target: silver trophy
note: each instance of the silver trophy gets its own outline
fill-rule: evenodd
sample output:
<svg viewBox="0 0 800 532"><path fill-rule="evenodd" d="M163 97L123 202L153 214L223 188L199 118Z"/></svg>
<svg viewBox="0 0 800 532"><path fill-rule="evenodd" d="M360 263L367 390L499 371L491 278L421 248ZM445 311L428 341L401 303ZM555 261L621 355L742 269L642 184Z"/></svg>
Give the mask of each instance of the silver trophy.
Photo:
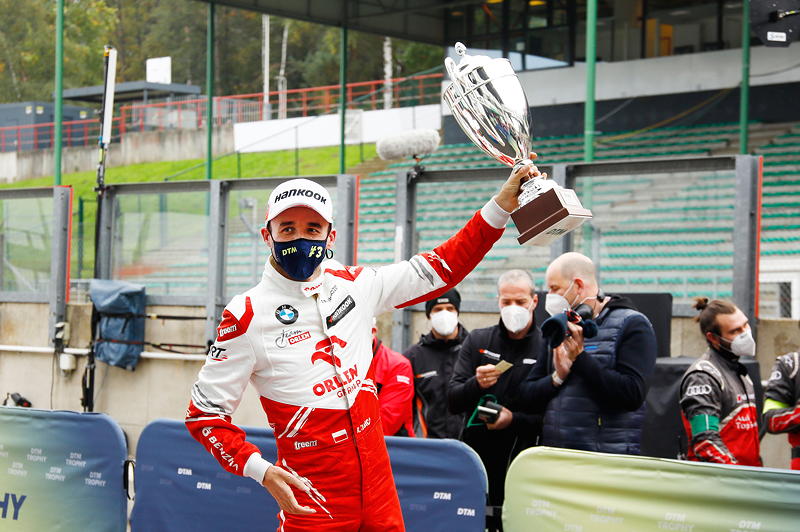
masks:
<svg viewBox="0 0 800 532"><path fill-rule="evenodd" d="M456 53L462 58L458 64L449 57L444 61L452 83L443 91L443 97L460 127L473 143L490 156L507 166L515 168L530 163L531 139L528 102L522 87L508 59L466 55L466 46L459 42L455 46ZM592 216L591 212L583 207L574 191L562 188L548 178L536 177L523 183L519 199L519 208L511 215L520 233L519 244L546 245L578 227Z"/></svg>

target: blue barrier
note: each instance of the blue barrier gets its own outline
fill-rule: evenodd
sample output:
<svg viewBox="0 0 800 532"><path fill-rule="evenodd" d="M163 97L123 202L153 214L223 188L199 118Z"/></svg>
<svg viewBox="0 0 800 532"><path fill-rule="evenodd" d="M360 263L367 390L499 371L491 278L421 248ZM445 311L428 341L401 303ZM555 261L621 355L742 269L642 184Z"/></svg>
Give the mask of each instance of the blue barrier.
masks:
<svg viewBox="0 0 800 532"><path fill-rule="evenodd" d="M132 532L160 530L191 530L197 532L227 530L273 530L277 528L277 505L270 495L252 480L227 473L203 447L191 438L182 422L160 419L148 425L140 436L137 452L136 485L136 501L131 518ZM387 443L407 531L484 531L486 474L478 456L467 446L455 440L430 440L388 437ZM247 428L248 440L258 446L267 460L275 461L276 449L272 430Z"/></svg>
<svg viewBox="0 0 800 532"><path fill-rule="evenodd" d="M11 407L0 407L0 530L10 532L71 531L124 532L126 528L126 503L123 485L123 471L127 453L124 435L116 423L104 414L85 414L63 411L50 411Z"/></svg>

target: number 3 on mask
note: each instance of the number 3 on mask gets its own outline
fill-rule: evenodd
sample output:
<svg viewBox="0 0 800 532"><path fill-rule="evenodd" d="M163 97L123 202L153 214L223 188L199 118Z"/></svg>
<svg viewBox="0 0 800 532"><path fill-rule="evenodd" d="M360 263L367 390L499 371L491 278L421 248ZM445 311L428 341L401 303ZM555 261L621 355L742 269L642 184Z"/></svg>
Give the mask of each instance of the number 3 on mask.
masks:
<svg viewBox="0 0 800 532"><path fill-rule="evenodd" d="M314 246L310 249L308 257L311 258L320 258L322 255L323 251L323 247L319 246Z"/></svg>

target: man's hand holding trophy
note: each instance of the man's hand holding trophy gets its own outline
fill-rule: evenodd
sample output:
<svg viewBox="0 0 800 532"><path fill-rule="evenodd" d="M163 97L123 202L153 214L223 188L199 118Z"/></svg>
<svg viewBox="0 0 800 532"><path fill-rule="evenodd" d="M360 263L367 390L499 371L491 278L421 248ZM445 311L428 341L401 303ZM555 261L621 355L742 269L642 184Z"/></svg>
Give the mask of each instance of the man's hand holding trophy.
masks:
<svg viewBox="0 0 800 532"><path fill-rule="evenodd" d="M500 162L513 168L512 175L517 175L532 166L531 139L528 115L529 109L524 91L508 59L466 55L466 46L458 42L454 48L461 59L458 65L449 57L445 59L445 65L452 82L443 92L443 98L450 108L457 122L467 136L483 151ZM560 187L545 175L535 172L527 176L523 175L518 207L511 216L520 233L518 243L544 246L573 230L592 217L591 212L583 207L574 191Z"/></svg>

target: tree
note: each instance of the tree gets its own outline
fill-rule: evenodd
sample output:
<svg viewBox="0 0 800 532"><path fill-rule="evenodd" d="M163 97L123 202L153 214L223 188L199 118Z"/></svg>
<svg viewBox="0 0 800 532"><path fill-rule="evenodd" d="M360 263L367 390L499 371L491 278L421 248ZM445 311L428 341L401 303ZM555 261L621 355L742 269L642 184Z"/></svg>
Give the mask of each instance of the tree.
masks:
<svg viewBox="0 0 800 532"><path fill-rule="evenodd" d="M13 13L14 23L0 26L0 101L7 102L30 100L51 100L54 87L55 57L55 3L51 0L28 0L23 10L16 0L0 0L0 12ZM64 17L64 87L69 88L102 83L102 51L116 25L116 11L101 0L71 1L65 2Z"/></svg>

